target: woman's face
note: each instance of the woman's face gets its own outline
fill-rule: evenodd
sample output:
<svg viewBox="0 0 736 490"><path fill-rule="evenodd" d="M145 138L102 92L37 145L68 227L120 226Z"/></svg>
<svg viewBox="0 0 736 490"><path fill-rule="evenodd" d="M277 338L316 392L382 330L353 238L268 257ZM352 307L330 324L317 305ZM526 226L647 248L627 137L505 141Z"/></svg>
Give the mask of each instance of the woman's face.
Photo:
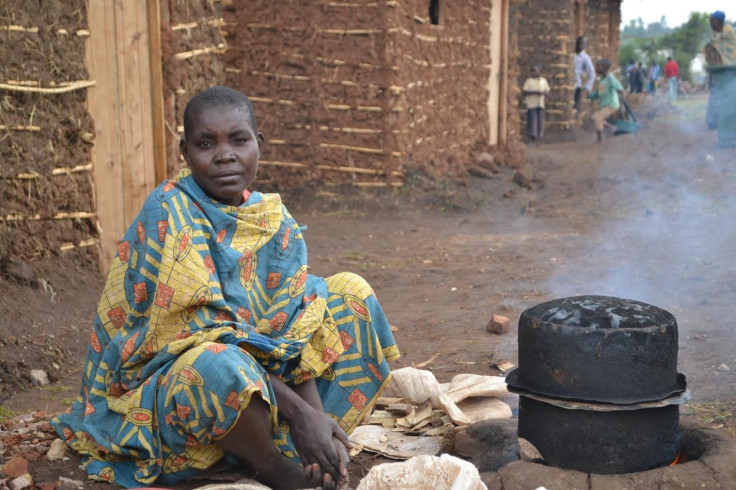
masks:
<svg viewBox="0 0 736 490"><path fill-rule="evenodd" d="M202 107L191 114L191 129L188 139L181 141L180 148L185 160L191 169L194 180L211 198L223 204L237 206L241 204L243 192L255 179L260 153L263 147L264 139L261 133L255 133L251 127L249 116L245 108L227 106L223 107Z"/></svg>
<svg viewBox="0 0 736 490"><path fill-rule="evenodd" d="M713 30L717 32L722 32L723 28L723 23L724 22L719 19L712 17L710 19L710 24Z"/></svg>

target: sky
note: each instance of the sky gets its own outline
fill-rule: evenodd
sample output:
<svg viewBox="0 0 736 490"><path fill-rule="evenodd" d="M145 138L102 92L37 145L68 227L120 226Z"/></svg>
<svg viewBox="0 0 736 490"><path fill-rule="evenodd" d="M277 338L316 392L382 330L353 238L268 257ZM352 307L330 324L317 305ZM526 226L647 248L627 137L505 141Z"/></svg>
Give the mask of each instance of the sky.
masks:
<svg viewBox="0 0 736 490"><path fill-rule="evenodd" d="M631 19L643 18L645 28L648 23L660 21L661 17L665 15L668 27L676 27L686 22L692 10L711 13L716 10L723 10L728 20L736 18L736 4L731 0L700 0L696 2L685 0L623 0L621 4L622 22L622 27L628 25Z"/></svg>

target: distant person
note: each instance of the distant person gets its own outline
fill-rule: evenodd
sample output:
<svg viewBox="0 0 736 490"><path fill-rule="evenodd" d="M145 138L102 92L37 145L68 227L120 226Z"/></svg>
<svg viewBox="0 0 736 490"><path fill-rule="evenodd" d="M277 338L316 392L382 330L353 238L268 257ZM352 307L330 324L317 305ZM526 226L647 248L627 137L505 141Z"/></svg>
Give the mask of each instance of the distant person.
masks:
<svg viewBox="0 0 736 490"><path fill-rule="evenodd" d="M597 133L597 138L598 142L602 142L603 132L608 124L607 119L618 112L620 105L619 95L623 90L622 85L610 71L611 63L607 58L601 58L596 64L596 72L601 77L595 90L587 96L591 99L599 99L599 109L593 114L593 118Z"/></svg>
<svg viewBox="0 0 736 490"><path fill-rule="evenodd" d="M579 116L581 100L583 90L588 93L592 90L595 79L595 72L594 65L590 57L585 51L587 44L587 39L583 36L579 36L576 41L575 55L573 61L575 89L574 98L575 118ZM585 82L583 85L583 75L585 75Z"/></svg>
<svg viewBox="0 0 736 490"><path fill-rule="evenodd" d="M715 11L710 18L710 24L712 29L710 40L706 45L703 51L705 56L708 66L736 65L736 35L732 26L725 22L725 13L722 11ZM716 129L717 125L717 110L718 104L722 102L723 98L722 90L715 78L709 74L709 97L706 115L706 120L707 124L710 129Z"/></svg>
<svg viewBox="0 0 736 490"><path fill-rule="evenodd" d="M636 67L636 63L633 59L629 59L629 63L626 67L625 72L625 80L631 92L633 84L632 73Z"/></svg>
<svg viewBox="0 0 736 490"><path fill-rule="evenodd" d="M533 143L544 136L544 121L545 99L550 90L548 82L541 74L542 65L538 62L531 65L531 76L525 80L522 89L524 100L527 110L527 123L529 140Z"/></svg>
<svg viewBox="0 0 736 490"><path fill-rule="evenodd" d="M659 78L660 72L660 68L658 63L655 59L650 67L649 71L647 91L650 93L655 94L657 90L657 82Z"/></svg>
<svg viewBox="0 0 736 490"><path fill-rule="evenodd" d="M630 74L631 85L630 86L630 93L642 93L644 84L644 71L641 61L635 65Z"/></svg>
<svg viewBox="0 0 736 490"><path fill-rule="evenodd" d="M678 85L679 65L672 57L668 57L667 62L664 69L665 73L665 77L668 83L668 92L670 100L675 100L677 97L678 89Z"/></svg>

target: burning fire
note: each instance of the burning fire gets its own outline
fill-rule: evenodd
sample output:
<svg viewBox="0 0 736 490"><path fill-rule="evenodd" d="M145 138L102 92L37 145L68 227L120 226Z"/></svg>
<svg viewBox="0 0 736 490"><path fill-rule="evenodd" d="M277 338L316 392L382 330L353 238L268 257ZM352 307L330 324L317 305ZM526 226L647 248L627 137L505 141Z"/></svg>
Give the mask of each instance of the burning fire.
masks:
<svg viewBox="0 0 736 490"><path fill-rule="evenodd" d="M684 452L682 448L681 447L672 463L669 464L669 466L674 466L678 464L682 464L688 461L688 458L687 453Z"/></svg>

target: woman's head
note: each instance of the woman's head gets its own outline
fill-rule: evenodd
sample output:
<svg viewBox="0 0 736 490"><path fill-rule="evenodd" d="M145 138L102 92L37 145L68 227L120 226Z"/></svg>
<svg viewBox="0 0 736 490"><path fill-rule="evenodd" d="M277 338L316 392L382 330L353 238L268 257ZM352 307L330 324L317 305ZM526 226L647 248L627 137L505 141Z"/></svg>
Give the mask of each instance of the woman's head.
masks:
<svg viewBox="0 0 736 490"><path fill-rule="evenodd" d="M722 32L724 24L725 18L725 13L719 10L713 13L710 18L710 24L713 30L717 32Z"/></svg>
<svg viewBox="0 0 736 490"><path fill-rule="evenodd" d="M584 50L587 44L587 40L585 36L579 36L576 40L575 53L579 53Z"/></svg>
<svg viewBox="0 0 736 490"><path fill-rule="evenodd" d="M224 204L236 206L241 203L244 190L254 181L257 171L258 161L264 142L263 134L257 132L255 114L251 102L244 94L224 86L216 86L197 93L188 103L184 112L184 137L180 143L180 150L191 171L195 182L213 199Z"/></svg>

